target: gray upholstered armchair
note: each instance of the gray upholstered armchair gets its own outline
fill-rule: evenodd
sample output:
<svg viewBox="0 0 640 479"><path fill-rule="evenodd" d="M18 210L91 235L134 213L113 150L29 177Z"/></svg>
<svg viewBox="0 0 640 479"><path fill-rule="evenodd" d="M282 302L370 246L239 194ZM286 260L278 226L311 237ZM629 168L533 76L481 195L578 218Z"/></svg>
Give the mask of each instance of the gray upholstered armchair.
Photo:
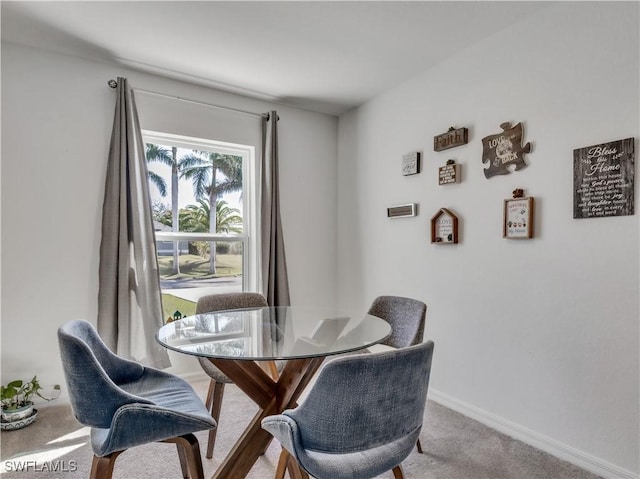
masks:
<svg viewBox="0 0 640 479"><path fill-rule="evenodd" d="M387 346L386 350L393 348L400 348L415 345L423 341L425 322L427 307L425 303L415 299L397 296L379 296L371 304L368 314L381 318L388 322L392 328L392 333L381 345ZM377 351L375 346L371 349L372 353Z"/></svg>
<svg viewBox="0 0 640 479"><path fill-rule="evenodd" d="M392 469L397 479L404 478L400 464L410 453L420 433L426 402L434 343L430 341L418 345L386 352L340 357L326 364L307 396L297 408L263 419L262 426L279 440L283 447L276 473L276 479L283 478L286 470L298 467L319 479L369 479Z"/></svg>
<svg viewBox="0 0 640 479"><path fill-rule="evenodd" d="M378 296L371 304L368 314L381 318L388 322L392 328L392 333L382 342L368 348L369 352L376 352L387 351L419 344L423 339L427 307L424 302L410 298L398 296ZM424 452L419 438L416 442L416 446L419 453Z"/></svg>
<svg viewBox="0 0 640 479"><path fill-rule="evenodd" d="M118 455L128 448L152 442L172 442L177 444L180 461L184 478L204 478L198 441L192 432L216 428L216 423L211 417L201 400L189 384L176 376L121 358L109 350L90 323L81 319L64 323L58 330L59 347L72 409L77 420L82 424L91 427L91 445L94 455L90 478L107 479L111 477L115 461Z"/></svg>
<svg viewBox="0 0 640 479"><path fill-rule="evenodd" d="M268 306L266 298L261 293L245 292L235 292L207 295L199 298L196 305L196 314L235 309L254 309ZM198 360L204 372L211 378L205 404L215 421L219 421L220 414L225 385L231 383L231 380L206 358L198 356ZM266 362L265 367L275 380L284 367L285 361ZM212 429L209 433L206 456L208 459L212 458L216 437L217 429Z"/></svg>

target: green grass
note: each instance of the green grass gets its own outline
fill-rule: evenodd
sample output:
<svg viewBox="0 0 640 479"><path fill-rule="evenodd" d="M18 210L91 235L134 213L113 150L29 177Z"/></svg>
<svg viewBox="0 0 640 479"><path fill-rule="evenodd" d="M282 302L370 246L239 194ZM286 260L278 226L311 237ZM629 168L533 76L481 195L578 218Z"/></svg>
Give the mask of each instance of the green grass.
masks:
<svg viewBox="0 0 640 479"><path fill-rule="evenodd" d="M180 273L176 275L171 274L173 266L173 256L162 256L158 258L159 269L162 279L185 279L192 278L205 279L217 277L232 276L242 275L242 255L238 254L220 254L216 255L216 274L211 274L209 270L209 258L196 255L191 255L187 254L179 256L180 266Z"/></svg>
<svg viewBox="0 0 640 479"><path fill-rule="evenodd" d="M179 310L183 317L195 314L195 303L175 296L170 294L162 294L163 314L164 321L166 322L169 317L173 318L173 314Z"/></svg>

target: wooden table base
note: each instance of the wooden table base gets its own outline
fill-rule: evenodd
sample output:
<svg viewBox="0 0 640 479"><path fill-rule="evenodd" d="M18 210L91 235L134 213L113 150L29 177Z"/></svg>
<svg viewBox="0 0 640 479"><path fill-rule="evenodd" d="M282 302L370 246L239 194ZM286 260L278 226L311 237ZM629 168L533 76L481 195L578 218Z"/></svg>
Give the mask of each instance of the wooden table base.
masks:
<svg viewBox="0 0 640 479"><path fill-rule="evenodd" d="M324 360L324 356L315 358L297 359L288 360L282 373L277 381L273 380L255 361L210 358L211 362L225 374L259 406L259 410L213 476L212 479L240 479L246 476L260 456L267 448L273 438L270 433L261 428L261 422L264 417L279 414L286 409L295 408L298 399Z"/></svg>

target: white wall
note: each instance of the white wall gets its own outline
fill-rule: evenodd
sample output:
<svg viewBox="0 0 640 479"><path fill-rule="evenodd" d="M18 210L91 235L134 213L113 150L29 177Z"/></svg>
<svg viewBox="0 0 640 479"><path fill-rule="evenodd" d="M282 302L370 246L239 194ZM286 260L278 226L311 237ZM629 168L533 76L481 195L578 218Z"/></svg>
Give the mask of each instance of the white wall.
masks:
<svg viewBox="0 0 640 479"><path fill-rule="evenodd" d="M436 342L430 396L527 439L610 477L637 477L639 469L639 213L634 216L573 220L573 149L629 137L639 138L639 3L568 2L555 4L472 47L452 55L447 61L339 118L339 300L346 309L364 311L377 294L396 294L419 298L428 304L426 337ZM484 178L481 138L500 132L500 123L523 121L525 140L533 144L526 169L504 176ZM517 187L536 200L536 238L529 240L502 239L502 204ZM451 208L461 219L461 244L449 246L430 245L429 220L441 206ZM469 128L469 145L434 153L433 137L452 126ZM452 157L463 166L463 181L460 185L438 186L436 169ZM415 150L424 152L423 173L402 177L401 156ZM386 219L386 207L411 202L419 203L418 218Z"/></svg>
<svg viewBox="0 0 640 479"><path fill-rule="evenodd" d="M337 118L241 97L133 71L114 65L2 43L2 349L2 381L37 374L44 383L64 383L57 345L56 330L61 323L72 318L83 318L95 323L97 311L98 267L104 176L115 105L115 92L105 84L109 79L124 75L133 87L256 112L279 111L282 214L293 304L326 304L335 301L335 283ZM221 111L175 101L159 100L140 93L137 97L142 127L186 135L240 142L247 140L245 128L252 122L257 134L248 136L259 139L259 119L230 115L223 130L219 122ZM190 361L194 371L199 371L196 361ZM239 120L240 126L227 128ZM215 136L224 130L224 138Z"/></svg>

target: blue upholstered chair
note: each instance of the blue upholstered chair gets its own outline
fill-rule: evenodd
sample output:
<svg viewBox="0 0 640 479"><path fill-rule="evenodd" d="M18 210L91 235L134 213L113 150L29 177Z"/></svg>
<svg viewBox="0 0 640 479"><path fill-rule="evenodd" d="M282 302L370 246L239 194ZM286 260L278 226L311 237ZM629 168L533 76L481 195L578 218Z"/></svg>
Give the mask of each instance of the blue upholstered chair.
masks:
<svg viewBox="0 0 640 479"><path fill-rule="evenodd" d="M189 384L176 376L119 357L108 349L89 322L81 320L73 320L62 325L58 330L58 339L68 392L75 417L82 424L91 427L91 445L94 455L90 478L107 479L111 477L115 461L119 454L132 447L158 441L176 443L184 478L203 479L203 471L198 441L192 432L216 428L216 423L211 417L205 406Z"/></svg>
<svg viewBox="0 0 640 479"><path fill-rule="evenodd" d="M429 341L418 345L385 352L339 357L328 363L320 371L316 381L306 397L297 408L263 419L261 426L279 440L283 448L276 472L276 479L282 479L288 468L291 477L305 477L307 473L318 479L369 479L392 469L396 479L404 478L400 464L410 454L421 430L426 402L434 344ZM302 471L295 470L300 465Z"/></svg>
<svg viewBox="0 0 640 479"><path fill-rule="evenodd" d="M376 350L376 345L369 349L373 352L406 347L418 344L422 342L424 333L427 305L421 301L410 298L395 296L379 296L372 303L367 314L381 318L388 322L392 328L392 332L386 340L380 343L381 348Z"/></svg>
<svg viewBox="0 0 640 479"><path fill-rule="evenodd" d="M381 318L388 322L392 328L392 332L386 340L369 348L369 352L381 352L415 345L422 342L424 333L427 305L423 302L411 298L396 296L378 296L371 304L368 314ZM416 446L419 453L423 452L419 438L416 442Z"/></svg>
<svg viewBox="0 0 640 479"><path fill-rule="evenodd" d="M268 307L267 299L261 293L246 292L234 292L208 295L199 298L196 304L196 314L236 309L250 309ZM205 357L197 357L200 365L204 371L210 378L210 383L205 403L213 418L218 423L225 385L233 382ZM285 361L265 362L265 367L275 380L284 367ZM206 455L208 459L212 458L217 429L210 429Z"/></svg>

